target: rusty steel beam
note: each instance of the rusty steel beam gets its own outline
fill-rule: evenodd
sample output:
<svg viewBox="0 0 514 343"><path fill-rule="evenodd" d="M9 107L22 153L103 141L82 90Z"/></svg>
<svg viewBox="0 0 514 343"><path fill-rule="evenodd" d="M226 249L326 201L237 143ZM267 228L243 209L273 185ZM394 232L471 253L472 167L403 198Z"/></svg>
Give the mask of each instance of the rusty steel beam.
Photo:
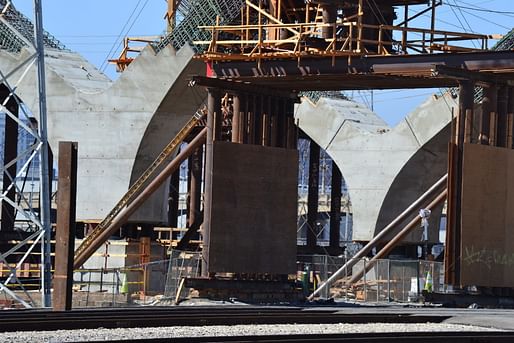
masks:
<svg viewBox="0 0 514 343"><path fill-rule="evenodd" d="M232 128L232 133L231 131L232 136L231 139L233 143L242 143L241 131L240 126L242 125L241 114L241 104L240 97L238 94L234 94L233 97L233 105Z"/></svg>
<svg viewBox="0 0 514 343"><path fill-rule="evenodd" d="M514 82L512 76L503 75L499 75L492 72L488 72L472 71L466 69L453 67L449 67L444 65L435 65L432 70L432 76L438 76L449 77L462 80L472 80L476 82L488 83L501 84L512 85Z"/></svg>
<svg viewBox="0 0 514 343"><path fill-rule="evenodd" d="M18 123L12 118L6 114L4 114L4 149L3 160L5 165L16 159L18 152ZM1 231L3 235L14 231L15 217L15 209L6 201L2 201L1 212ZM2 191L5 192L11 184L11 178L16 177L17 167L17 163L14 163L3 172L3 186ZM14 97L11 97L5 106L14 116L18 117L19 107ZM16 188L12 186L5 196L12 202L16 202ZM5 86L1 86L0 98L2 102L9 96L9 91Z"/></svg>
<svg viewBox="0 0 514 343"><path fill-rule="evenodd" d="M196 222L201 210L201 192L203 164L203 145L200 145L190 157L189 159L190 163L189 180L190 187L189 188L189 206L188 223L188 227L190 227Z"/></svg>
<svg viewBox="0 0 514 343"><path fill-rule="evenodd" d="M209 276L209 254L210 240L211 222L212 200L213 161L213 143L217 138L215 131L215 127L216 117L221 117L221 94L218 88L208 88L207 107L207 124L204 130L206 135L205 146L205 165L204 188L204 208L203 223L201 231L203 248L202 246L202 263L201 276Z"/></svg>
<svg viewBox="0 0 514 343"><path fill-rule="evenodd" d="M455 128L449 149L448 182L447 230L446 235L445 264L445 283L460 286L461 241L462 229L461 224L462 208L462 185L463 163L463 148L465 139L466 117L472 117L472 113L474 108L474 83L470 81L461 81L459 88L459 107L455 124Z"/></svg>
<svg viewBox="0 0 514 343"><path fill-rule="evenodd" d="M76 256L74 263L74 268L77 269L114 233L124 224L126 223L128 219L165 181L169 176L179 168L181 163L187 159L198 147L204 143L208 131L205 127L187 146L184 150L179 153L140 193L128 206L121 210L117 216L112 220L111 224L96 237L95 240Z"/></svg>
<svg viewBox="0 0 514 343"><path fill-rule="evenodd" d="M335 251L340 250L340 232L341 216L342 180L342 175L340 170L336 163L332 161L331 193L330 218L330 242L329 247Z"/></svg>
<svg viewBox="0 0 514 343"><path fill-rule="evenodd" d="M263 100L262 96L255 95L254 100L254 121L253 136L254 134L253 140L253 144L260 145L262 144L263 118Z"/></svg>
<svg viewBox="0 0 514 343"><path fill-rule="evenodd" d="M507 147L512 149L514 146L513 138L514 136L514 87L509 87L508 92L508 132Z"/></svg>
<svg viewBox="0 0 514 343"><path fill-rule="evenodd" d="M307 218L307 250L314 251L317 245L317 239L318 229L316 224L318 217L319 186L319 170L320 148L312 139L310 143L309 168L309 177L308 198L307 205L308 209Z"/></svg>
<svg viewBox="0 0 514 343"><path fill-rule="evenodd" d="M275 89L274 88L257 86L241 82L208 77L196 75L192 77L191 82L192 84L214 89L215 88L221 91L229 92L243 92L257 95L272 96L276 96L293 99L299 102L298 95L294 92Z"/></svg>
<svg viewBox="0 0 514 343"><path fill-rule="evenodd" d="M247 82L254 87L287 87L299 90L315 89L319 90L372 88L369 83L379 76L384 76L384 80L377 84L378 88L409 88L413 87L450 86L456 85L456 78L450 77L431 76L431 72L435 65L440 65L465 71L504 74L511 78L514 65L514 51L487 51L483 52L432 54L380 56L367 56L359 58L352 58L350 64L346 58L337 59L335 66L331 57L323 58L304 58L299 62L295 60L271 60L261 61L257 69L254 62L246 61L217 62L213 67L218 77ZM330 82L319 82L325 78L330 78Z"/></svg>
<svg viewBox="0 0 514 343"><path fill-rule="evenodd" d="M59 311L71 310L72 306L73 269L74 249L76 226L76 200L77 180L78 142L59 142L59 158L58 165L59 171L57 201L57 221L55 242L55 270L53 280L53 311Z"/></svg>
<svg viewBox="0 0 514 343"><path fill-rule="evenodd" d="M286 103L286 114L285 112L286 120L286 147L289 149L297 149L297 127L294 122L294 102L287 100Z"/></svg>
<svg viewBox="0 0 514 343"><path fill-rule="evenodd" d="M496 111L497 92L497 88L493 83L487 87L483 87L484 95L482 102L482 112L480 121L479 134L479 140L480 144L486 145L490 144L491 118L491 113Z"/></svg>
<svg viewBox="0 0 514 343"><path fill-rule="evenodd" d="M179 204L179 199L180 195L179 193L180 173L180 169L179 169L173 173L170 178L169 194L168 199L168 224L171 228L175 228L178 226ZM170 239L176 239L177 233L175 232L171 232Z"/></svg>
<svg viewBox="0 0 514 343"><path fill-rule="evenodd" d="M503 86L499 88L497 99L497 122L496 139L498 147L507 147L508 133L507 134L508 126L508 86Z"/></svg>

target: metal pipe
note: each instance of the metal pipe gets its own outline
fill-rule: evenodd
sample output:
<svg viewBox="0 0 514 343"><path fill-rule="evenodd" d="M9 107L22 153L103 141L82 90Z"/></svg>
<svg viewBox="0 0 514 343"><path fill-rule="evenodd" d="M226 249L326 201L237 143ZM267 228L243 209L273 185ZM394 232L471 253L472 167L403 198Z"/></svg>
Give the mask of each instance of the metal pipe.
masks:
<svg viewBox="0 0 514 343"><path fill-rule="evenodd" d="M387 235L398 225L410 216L413 212L418 210L429 198L433 193L445 185L447 180L448 174L446 174L440 179L414 202L383 229L379 233L340 268L326 281L317 288L308 298L310 300L319 293L322 289L341 276L344 271L354 266L360 259L368 254L375 246L379 242Z"/></svg>
<svg viewBox="0 0 514 343"><path fill-rule="evenodd" d="M367 264L361 271L353 275L351 279L348 282L348 284L353 284L369 271L375 264L377 260L384 258L393 250L395 246L401 242L414 228L418 227L420 219L419 217L415 217L382 248ZM447 189L442 192L433 200L425 208L430 210L441 204L446 199L447 195Z"/></svg>
<svg viewBox="0 0 514 343"><path fill-rule="evenodd" d="M187 159L197 148L205 142L208 131L208 128L204 128L188 145L185 149L178 154L145 188L141 192L131 203L116 216L108 227L98 235L97 239L88 246L76 256L74 263L74 268L77 269L115 232L119 229L140 206L165 182L168 177L180 167L181 163Z"/></svg>

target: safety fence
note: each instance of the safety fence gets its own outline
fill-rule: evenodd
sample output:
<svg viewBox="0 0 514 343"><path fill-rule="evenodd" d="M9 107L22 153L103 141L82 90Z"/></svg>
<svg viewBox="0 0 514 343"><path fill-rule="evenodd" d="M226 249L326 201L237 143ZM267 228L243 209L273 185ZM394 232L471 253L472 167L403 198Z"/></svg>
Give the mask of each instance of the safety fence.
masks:
<svg viewBox="0 0 514 343"><path fill-rule="evenodd" d="M421 300L421 293L424 289L429 292L444 290L444 265L440 262L420 260L386 259L379 259L371 265L368 259L364 257L354 267L343 271L341 278L320 294L321 298L374 302L416 302ZM298 262L299 274L298 279L302 281L305 294L310 293L325 281L346 262L345 257L313 256L310 262ZM361 272L365 267L368 271L361 279L349 286L348 282L354 273Z"/></svg>

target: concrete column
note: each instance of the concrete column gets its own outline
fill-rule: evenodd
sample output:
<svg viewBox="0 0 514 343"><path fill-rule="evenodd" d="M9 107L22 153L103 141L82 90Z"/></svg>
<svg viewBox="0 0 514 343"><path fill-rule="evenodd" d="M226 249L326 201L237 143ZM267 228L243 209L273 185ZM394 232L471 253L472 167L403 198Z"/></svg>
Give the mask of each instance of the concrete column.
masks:
<svg viewBox="0 0 514 343"><path fill-rule="evenodd" d="M336 163L332 160L331 196L330 219L330 248L336 251L340 249L340 228L341 216L342 180L342 175Z"/></svg>
<svg viewBox="0 0 514 343"><path fill-rule="evenodd" d="M5 113L4 126L5 131L4 142L4 153L3 157L4 165L12 161L17 157L18 141L18 123L6 114ZM4 235L8 232L14 231L15 211L13 207L5 201L2 201L1 218L1 231ZM3 174L3 186L2 191L5 191L11 183L11 181L7 174L14 178L17 171L17 163L13 163ZM12 96L8 102L7 101L6 107L14 116L18 117L18 106L14 98ZM0 98L3 104L4 99L9 95L9 91L3 86L0 92ZM13 202L15 202L15 189L13 186L7 194L7 198Z"/></svg>
<svg viewBox="0 0 514 343"><path fill-rule="evenodd" d="M55 268L53 284L53 310L58 311L71 310L72 304L73 268L74 246L76 231L75 223L76 219L77 160L77 151L78 143L74 142L59 142L59 171L57 201L57 216L55 258Z"/></svg>
<svg viewBox="0 0 514 343"><path fill-rule="evenodd" d="M315 142L311 140L310 144L309 167L309 178L308 199L307 208L308 206L307 223L307 249L313 251L317 245L317 239L318 229L316 223L318 215L319 185L319 170L320 148Z"/></svg>

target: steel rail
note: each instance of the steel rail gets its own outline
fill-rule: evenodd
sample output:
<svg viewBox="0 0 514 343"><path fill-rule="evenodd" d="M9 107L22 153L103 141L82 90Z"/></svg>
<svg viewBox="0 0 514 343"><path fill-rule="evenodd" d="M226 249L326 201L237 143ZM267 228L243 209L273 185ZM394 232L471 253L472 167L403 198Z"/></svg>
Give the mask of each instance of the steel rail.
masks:
<svg viewBox="0 0 514 343"><path fill-rule="evenodd" d="M154 338L135 340L138 342L147 342L152 343L173 341L180 343L184 342L193 343L216 342L297 342L301 343L314 342L332 342L355 343L370 342L379 343L438 343L442 342L449 343L501 343L512 342L514 339L514 333L510 332L463 332L453 331L451 332L412 332L360 333L326 334L293 334L271 335L257 335L223 336L183 337ZM124 342L121 340L106 340L103 342Z"/></svg>
<svg viewBox="0 0 514 343"><path fill-rule="evenodd" d="M350 324L367 323L439 323L451 316L446 315L434 314L392 313L355 313L349 312L343 313L333 309L324 309L318 310L297 308L271 309L244 306L240 308L227 307L214 309L210 308L156 308L89 310L55 311L8 311L0 312L0 332L27 331L48 331L62 329L126 328L130 327L185 326L233 325L244 324L317 324L346 323Z"/></svg>

